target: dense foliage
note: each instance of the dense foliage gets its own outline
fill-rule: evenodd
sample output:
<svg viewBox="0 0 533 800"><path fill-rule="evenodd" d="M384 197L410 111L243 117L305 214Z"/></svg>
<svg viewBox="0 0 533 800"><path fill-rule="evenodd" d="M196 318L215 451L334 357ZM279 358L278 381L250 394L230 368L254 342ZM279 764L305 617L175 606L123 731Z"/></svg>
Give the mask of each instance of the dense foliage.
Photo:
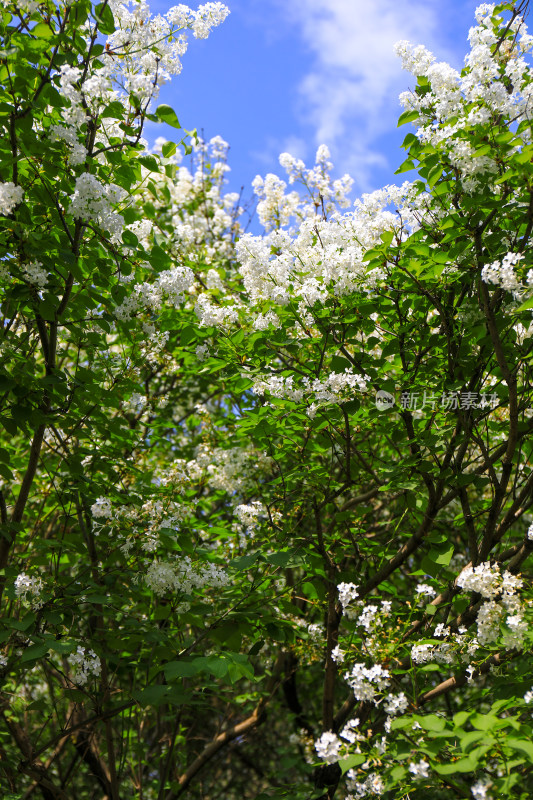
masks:
<svg viewBox="0 0 533 800"><path fill-rule="evenodd" d="M152 17L145 3L24 1L3 3L0 106L1 491L0 588L0 787L3 798L192 800L359 798L529 798L533 792L532 756L533 528L533 256L533 74L523 4L480 5L462 73L438 62L423 46L396 45L417 86L403 95L401 123L417 123L403 144L408 154L398 173L416 170L414 181L365 195L349 209L350 177L332 180L328 149L320 146L313 168L284 153L285 181L272 174L254 181L263 235L244 232L239 197L224 190L227 145L220 139L145 142L145 120L180 127L174 110L153 104L162 82L180 71L188 33L205 38L229 13L220 2Z"/></svg>

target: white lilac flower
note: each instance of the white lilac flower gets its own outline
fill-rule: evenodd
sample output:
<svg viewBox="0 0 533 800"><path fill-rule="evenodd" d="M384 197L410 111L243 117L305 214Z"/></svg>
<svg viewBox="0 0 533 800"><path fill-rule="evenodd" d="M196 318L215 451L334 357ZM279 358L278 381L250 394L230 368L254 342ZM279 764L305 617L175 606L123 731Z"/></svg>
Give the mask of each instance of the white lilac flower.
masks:
<svg viewBox="0 0 533 800"><path fill-rule="evenodd" d="M494 642L498 639L500 632L500 626L503 620L504 610L501 605L491 599L483 603L479 609L477 616L477 637L480 644L485 645Z"/></svg>
<svg viewBox="0 0 533 800"><path fill-rule="evenodd" d="M26 280L35 286L39 289L44 289L48 281L48 271L42 268L42 263L38 261L24 264L21 266L21 270Z"/></svg>
<svg viewBox="0 0 533 800"><path fill-rule="evenodd" d="M345 657L345 651L343 651L338 645L332 650L331 655L332 660L336 662L337 663L341 663L344 661Z"/></svg>
<svg viewBox="0 0 533 800"><path fill-rule="evenodd" d="M423 759L416 763L412 761L409 765L409 770L413 775L416 779L423 778L427 778L429 774L429 763Z"/></svg>
<svg viewBox="0 0 533 800"><path fill-rule="evenodd" d="M507 253L501 261L496 261L490 264L484 266L481 272L481 277L483 281L494 284L508 291L516 290L520 285L513 268L526 257L519 253Z"/></svg>
<svg viewBox="0 0 533 800"><path fill-rule="evenodd" d="M423 596L432 597L436 596L437 592L433 587L427 584L418 584L416 587L416 593Z"/></svg>
<svg viewBox="0 0 533 800"><path fill-rule="evenodd" d="M315 743L315 748L319 758L325 761L329 764L335 763L339 760L342 743L338 737L330 731L328 732L324 732L321 736Z"/></svg>
<svg viewBox="0 0 533 800"><path fill-rule="evenodd" d="M395 715L404 713L408 706L408 701L406 696L402 691L397 695L388 694L385 698L384 708L388 715Z"/></svg>
<svg viewBox="0 0 533 800"><path fill-rule="evenodd" d="M190 557L186 556L173 563L155 560L150 564L145 577L146 582L151 591L158 596L162 596L168 593L184 593L189 594L195 589L201 589L205 587L216 588L226 585L229 580L228 574L210 562L206 562L202 565L193 566Z"/></svg>
<svg viewBox="0 0 533 800"><path fill-rule="evenodd" d="M347 722L343 729L340 733L340 737L346 740L352 744L356 741L364 739L364 735L357 732L358 731L359 723L360 722L359 718L353 718Z"/></svg>
<svg viewBox="0 0 533 800"><path fill-rule="evenodd" d="M344 677L354 692L354 695L357 700L372 700L376 695L378 691L381 692L387 687L390 682L390 675L389 671L376 664L369 668L360 662L352 666L351 672L347 672Z"/></svg>
<svg viewBox="0 0 533 800"><path fill-rule="evenodd" d="M74 679L77 684L85 685L91 676L98 677L101 673L101 663L99 658L93 650L78 646L77 651L68 658L74 672Z"/></svg>
<svg viewBox="0 0 533 800"><path fill-rule="evenodd" d="M258 523L258 518L261 516L266 516L267 512L265 506L259 501L253 501L248 504L240 504L236 506L233 513L238 519L241 524L251 531L257 527Z"/></svg>
<svg viewBox="0 0 533 800"><path fill-rule="evenodd" d="M377 616L379 611L378 606L374 605L367 605L363 610L356 622L363 627L364 627L368 634L372 629L379 621Z"/></svg>
<svg viewBox="0 0 533 800"><path fill-rule="evenodd" d="M12 213L14 207L18 204L22 202L23 196L23 191L21 187L16 185L12 182L0 182L0 213L2 216L6 216Z"/></svg>
<svg viewBox="0 0 533 800"><path fill-rule="evenodd" d="M414 662L420 664L425 663L429 661L433 658L434 650L433 645L429 644L422 644L418 645L414 645L411 650L411 657Z"/></svg>
<svg viewBox="0 0 533 800"><path fill-rule="evenodd" d="M91 513L94 518L98 519L102 518L107 519L111 518L113 514L112 509L111 502L108 498L104 497L99 497L96 501L91 507Z"/></svg>
<svg viewBox="0 0 533 800"><path fill-rule="evenodd" d="M70 213L76 218L85 221L94 221L116 238L121 235L124 225L124 220L122 216L115 212L113 207L124 197L125 191L113 184L104 185L92 174L86 172L76 178L75 191L70 203Z"/></svg>
<svg viewBox="0 0 533 800"><path fill-rule="evenodd" d="M501 576L499 565L495 564L491 566L490 562L484 562L474 567L470 565L464 568L457 579L457 585L467 591L473 591L478 593L487 599L492 600L503 591L508 596L516 594L516 591L521 588L523 582L521 578L513 575L507 570Z"/></svg>
<svg viewBox="0 0 533 800"><path fill-rule="evenodd" d="M207 356L209 352L209 350L208 346L204 344L201 344L196 347L195 352L196 356L199 361L204 361Z"/></svg>
<svg viewBox="0 0 533 800"><path fill-rule="evenodd" d="M491 796L488 791L492 784L490 780L486 779L479 779L471 788L471 792L473 796L474 800L491 800Z"/></svg>
<svg viewBox="0 0 533 800"><path fill-rule="evenodd" d="M337 587L339 597L339 601L344 609L352 600L354 600L359 596L357 590L358 586L352 583L342 582Z"/></svg>
<svg viewBox="0 0 533 800"><path fill-rule="evenodd" d="M18 575L14 582L15 594L21 601L29 603L32 608L37 609L41 607L43 603L41 597L43 586L41 578L31 577L23 572Z"/></svg>

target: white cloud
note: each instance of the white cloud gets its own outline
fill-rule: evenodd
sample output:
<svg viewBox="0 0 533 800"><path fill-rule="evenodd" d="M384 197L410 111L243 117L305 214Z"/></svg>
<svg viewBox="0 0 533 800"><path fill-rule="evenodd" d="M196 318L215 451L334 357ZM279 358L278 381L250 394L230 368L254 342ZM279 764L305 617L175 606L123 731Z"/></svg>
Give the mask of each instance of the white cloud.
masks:
<svg viewBox="0 0 533 800"><path fill-rule="evenodd" d="M325 143L329 145L340 167L351 172L360 189L367 189L373 169L387 166L387 160L375 145L377 137L395 128L395 122L401 110L398 103L398 93L413 84L414 78L401 70L401 63L392 50L394 43L401 39L424 44L433 49L440 61L451 55L443 39L442 3L437 0L285 0L282 11L298 28L302 39L312 55L309 67L299 87L300 113L313 127L315 144Z"/></svg>

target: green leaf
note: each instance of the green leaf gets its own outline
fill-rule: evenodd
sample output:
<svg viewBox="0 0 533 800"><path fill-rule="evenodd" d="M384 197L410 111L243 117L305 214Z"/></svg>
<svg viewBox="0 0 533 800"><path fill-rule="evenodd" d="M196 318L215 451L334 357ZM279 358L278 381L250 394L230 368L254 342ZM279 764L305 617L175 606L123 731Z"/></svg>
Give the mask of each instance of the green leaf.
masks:
<svg viewBox="0 0 533 800"><path fill-rule="evenodd" d="M532 762L533 760L533 742L529 739L524 738L522 739L511 737L505 739L505 745L509 748L511 752L515 750L519 750L525 753Z"/></svg>
<svg viewBox="0 0 533 800"><path fill-rule="evenodd" d="M115 23L111 9L109 5L105 3L101 3L95 7L94 12L100 32L104 34L109 35L115 32Z"/></svg>
<svg viewBox="0 0 533 800"><path fill-rule="evenodd" d="M13 474L7 465L3 463L0 463L0 475L6 479L6 480L10 481L14 480L14 476Z"/></svg>
<svg viewBox="0 0 533 800"><path fill-rule="evenodd" d="M438 774L446 775L450 775L457 773L473 772L477 766L477 762L468 757L446 764L433 764L433 767Z"/></svg>
<svg viewBox="0 0 533 800"><path fill-rule="evenodd" d="M397 127L401 126L408 123L413 122L419 118L419 112L410 110L407 110L401 114L398 120Z"/></svg>
<svg viewBox="0 0 533 800"><path fill-rule="evenodd" d="M424 729L429 731L440 732L444 730L446 726L446 720L442 717L435 714L431 714L423 716L416 716L416 719L419 723Z"/></svg>
<svg viewBox="0 0 533 800"><path fill-rule="evenodd" d="M175 154L177 150L177 145L173 142L167 142L162 145L162 153L164 157L169 158Z"/></svg>
<svg viewBox="0 0 533 800"><path fill-rule="evenodd" d="M164 665L164 670L165 678L169 681L173 680L176 678L185 678L195 676L202 668L202 664L198 663L198 659L194 661L171 661Z"/></svg>
<svg viewBox="0 0 533 800"><path fill-rule="evenodd" d="M247 571L257 560L261 558L261 554L258 550L257 552L253 553L233 559L230 563L230 566L240 571Z"/></svg>
<svg viewBox="0 0 533 800"><path fill-rule="evenodd" d="M455 549L454 543L449 543L443 548L432 548L429 553L428 557L433 563L445 566L448 566L453 556Z"/></svg>
<svg viewBox="0 0 533 800"><path fill-rule="evenodd" d="M153 172L159 173L161 169L160 161L153 156L148 154L137 157L140 164L150 171Z"/></svg>
<svg viewBox="0 0 533 800"><path fill-rule="evenodd" d="M36 660L41 658L47 654L50 648L50 642L39 643L33 644L25 648L20 658L20 663L24 663L30 661Z"/></svg>
<svg viewBox="0 0 533 800"><path fill-rule="evenodd" d="M413 161L409 159L407 159L407 160L403 162L401 166L396 170L394 174L402 174L402 173L414 170L416 167Z"/></svg>
<svg viewBox="0 0 533 800"><path fill-rule="evenodd" d="M49 39L54 37L57 33L47 24L43 23L39 23L31 29L32 34L37 37L42 38Z"/></svg>
<svg viewBox="0 0 533 800"><path fill-rule="evenodd" d="M533 309L533 298L531 298L520 305L518 308L514 309L512 313L517 314L521 312L526 310Z"/></svg>
<svg viewBox="0 0 533 800"><path fill-rule="evenodd" d="M143 707L150 706L159 706L165 699L165 695L169 692L169 687L164 685L157 685L153 686L150 686L140 691L134 692L133 695L134 699Z"/></svg>
<svg viewBox="0 0 533 800"><path fill-rule="evenodd" d="M108 104L101 114L101 118L123 119L125 114L125 109L123 104L118 101L113 101Z"/></svg>
<svg viewBox="0 0 533 800"><path fill-rule="evenodd" d="M343 775L352 768L361 764L366 760L366 756L362 754L353 754L344 759L341 759L339 762Z"/></svg>
<svg viewBox="0 0 533 800"><path fill-rule="evenodd" d="M160 121L165 123L177 129L181 128L179 121L175 112L170 106L164 104L159 106L156 110L156 115Z"/></svg>

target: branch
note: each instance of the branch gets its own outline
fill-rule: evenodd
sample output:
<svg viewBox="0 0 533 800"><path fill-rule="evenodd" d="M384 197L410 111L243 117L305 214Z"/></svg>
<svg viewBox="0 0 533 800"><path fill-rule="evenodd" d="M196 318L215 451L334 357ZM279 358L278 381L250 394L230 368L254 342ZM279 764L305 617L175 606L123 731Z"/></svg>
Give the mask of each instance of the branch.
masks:
<svg viewBox="0 0 533 800"><path fill-rule="evenodd" d="M172 800L180 796L187 788L193 779L214 756L229 742L246 733L264 720L265 712L265 706L274 694L280 683L278 679L284 662L284 654L280 653L276 661L267 688L268 695L260 700L258 704L250 716L241 722L236 724L222 732L213 739L180 777L178 781L180 787L176 793L170 792L165 800Z"/></svg>

